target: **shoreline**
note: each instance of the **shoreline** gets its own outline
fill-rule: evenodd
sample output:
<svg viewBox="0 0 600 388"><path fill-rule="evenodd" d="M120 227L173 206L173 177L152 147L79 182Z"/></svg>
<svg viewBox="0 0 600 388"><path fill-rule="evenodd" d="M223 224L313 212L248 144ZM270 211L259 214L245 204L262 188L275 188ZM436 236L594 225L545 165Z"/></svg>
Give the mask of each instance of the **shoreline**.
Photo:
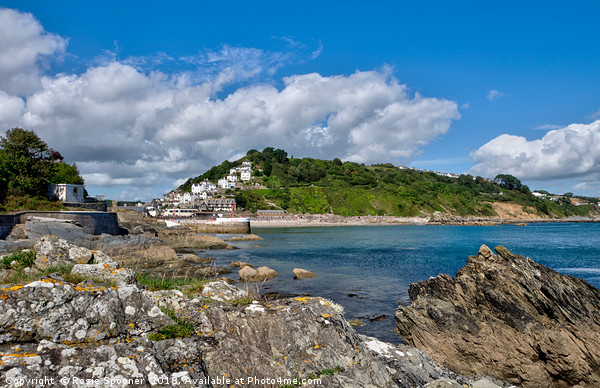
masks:
<svg viewBox="0 0 600 388"><path fill-rule="evenodd" d="M555 219L463 219L460 218L443 220L433 220L423 217L399 217L377 216L364 216L346 217L334 215L303 215L301 216L292 216L277 218L258 219L254 217L250 217L250 222L251 228L279 228L322 227L355 226L379 226L402 225L440 225L473 226L514 225L522 226L526 226L531 223L599 223L600 219L579 217Z"/></svg>

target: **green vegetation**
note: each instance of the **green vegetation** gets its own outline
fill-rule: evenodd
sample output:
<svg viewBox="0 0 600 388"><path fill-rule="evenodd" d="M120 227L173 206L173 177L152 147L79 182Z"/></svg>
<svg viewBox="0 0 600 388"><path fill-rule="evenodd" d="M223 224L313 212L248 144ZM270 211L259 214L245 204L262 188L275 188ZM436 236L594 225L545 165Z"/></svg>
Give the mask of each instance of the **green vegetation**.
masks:
<svg viewBox="0 0 600 388"><path fill-rule="evenodd" d="M177 289L190 297L200 292L204 286L210 281L205 278L197 278L175 279L163 277L162 278L154 277L144 274L139 274L136 279L141 286L145 286L152 291Z"/></svg>
<svg viewBox="0 0 600 388"><path fill-rule="evenodd" d="M27 268L32 266L34 262L35 258L35 252L30 250L16 253L5 257L0 260L0 269L11 269L15 270Z"/></svg>
<svg viewBox="0 0 600 388"><path fill-rule="evenodd" d="M318 379L321 375L325 375L332 376L336 374L334 373L343 372L344 368L340 366L336 366L330 369L324 369L317 373L312 373L309 375L309 379Z"/></svg>
<svg viewBox="0 0 600 388"><path fill-rule="evenodd" d="M8 195L2 205L6 210L11 211L33 210L40 211L56 211L67 210L67 208L60 202L39 196L21 195Z"/></svg>
<svg viewBox="0 0 600 388"><path fill-rule="evenodd" d="M75 164L67 164L60 153L52 149L32 131L25 130L20 128L14 128L7 131L6 137L0 137L0 202L6 210L54 210L61 209L62 205L48 200L46 196L49 183L65 183L80 184L84 183Z"/></svg>
<svg viewBox="0 0 600 388"><path fill-rule="evenodd" d="M517 177L501 173L493 180L463 174L457 178L443 176L430 172L423 172L411 169L400 169L389 163L369 166L352 162L343 162L337 158L330 161L308 158L297 159L289 156L284 150L267 147L262 151L250 150L245 157L233 162L226 161L196 178L191 178L178 189L189 190L192 184L205 179L216 180L227 175L231 167L239 166L245 160L252 161L254 182L261 184L268 189L236 190L235 197L238 207L254 212L259 209L282 209L292 213L324 214L329 213L346 216L382 215L395 216L425 216L438 212L456 216L492 217L499 215L494 210L493 203L502 202L520 204L535 217L552 217L585 216L599 213L598 200L594 198L582 198L590 204L575 206L568 196L557 196L537 199Z"/></svg>
<svg viewBox="0 0 600 388"><path fill-rule="evenodd" d="M0 279L0 283L6 284L13 283L24 283L33 281L39 278L53 274L57 275L66 282L74 284L78 284L86 280L91 280L96 283L105 285L108 287L115 287L117 283L99 278L91 278L78 274L71 274L73 264L60 265L51 267L45 269L33 268L35 256L35 252L31 251L24 251L4 258L1 262L0 269L4 269L8 270L7 274ZM24 268L32 268L32 270L26 272ZM9 265L14 261L18 262L14 265Z"/></svg>
<svg viewBox="0 0 600 388"><path fill-rule="evenodd" d="M152 333L148 335L148 339L155 341L158 341L168 339L180 338L189 337L193 335L195 331L194 325L190 322L186 320L178 318L175 314L173 310L163 309L163 312L175 321L175 324L168 325L160 329L159 329L157 333Z"/></svg>

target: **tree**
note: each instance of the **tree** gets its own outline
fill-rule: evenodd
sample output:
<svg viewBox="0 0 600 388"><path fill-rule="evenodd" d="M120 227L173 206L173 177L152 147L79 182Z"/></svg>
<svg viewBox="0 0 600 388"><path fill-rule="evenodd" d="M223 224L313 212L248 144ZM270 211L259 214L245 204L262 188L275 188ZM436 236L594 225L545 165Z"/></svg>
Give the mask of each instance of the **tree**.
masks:
<svg viewBox="0 0 600 388"><path fill-rule="evenodd" d="M80 175L77 167L75 163L71 165L61 161L53 164L54 174L50 181L55 184L59 183L76 184L84 184L84 180Z"/></svg>
<svg viewBox="0 0 600 388"><path fill-rule="evenodd" d="M84 183L75 164L70 165L64 162L63 157L59 152L52 149L32 131L16 128L6 131L6 137L0 137L0 197L5 194L18 195L46 196L48 183L67 183L80 184ZM3 186L7 189L2 190Z"/></svg>
<svg viewBox="0 0 600 388"><path fill-rule="evenodd" d="M48 148L47 144L43 141L32 131L25 130L20 128L14 128L7 131L6 137L1 137L0 142L0 179L7 181L8 194L42 195L46 195L48 179L52 176L52 150Z"/></svg>
<svg viewBox="0 0 600 388"><path fill-rule="evenodd" d="M523 185L519 179L511 175L505 174L499 174L494 178L494 182L501 186L510 190L521 190Z"/></svg>
<svg viewBox="0 0 600 388"><path fill-rule="evenodd" d="M264 175L268 177L271 175L272 169L272 162L271 164L270 160L266 160L263 165L263 171Z"/></svg>

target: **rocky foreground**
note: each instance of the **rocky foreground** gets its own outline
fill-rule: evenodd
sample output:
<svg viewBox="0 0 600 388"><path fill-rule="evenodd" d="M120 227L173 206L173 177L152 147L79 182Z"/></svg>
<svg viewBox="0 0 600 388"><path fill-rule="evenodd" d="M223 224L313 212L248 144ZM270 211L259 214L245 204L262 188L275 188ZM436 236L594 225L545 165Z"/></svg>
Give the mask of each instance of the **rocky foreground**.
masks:
<svg viewBox="0 0 600 388"><path fill-rule="evenodd" d="M477 256L469 257L467 263L454 278L446 274L410 285L410 304L399 308L394 318L405 342L424 351L443 365L466 375L485 374L522 387L600 387L600 291L581 279L561 274L534 262L528 258L513 254L501 245L495 248L496 254L483 244Z"/></svg>
<svg viewBox="0 0 600 388"><path fill-rule="evenodd" d="M104 252L71 243L56 236L43 236L34 242L35 258L23 275L66 264L69 271L60 276L51 274L25 281L0 286L0 387L35 386L101 387L105 386L164 387L295 387L312 385L326 387L498 387L490 378L465 378L433 361L423 352L409 346L396 346L358 335L341 314L340 306L324 299L303 297L264 301L244 287L240 289L219 280L207 283L195 290L153 290L137 283L134 271ZM105 245L121 257L131 253L115 239ZM10 276L19 275L13 270L8 270ZM83 246L93 240L83 239Z"/></svg>

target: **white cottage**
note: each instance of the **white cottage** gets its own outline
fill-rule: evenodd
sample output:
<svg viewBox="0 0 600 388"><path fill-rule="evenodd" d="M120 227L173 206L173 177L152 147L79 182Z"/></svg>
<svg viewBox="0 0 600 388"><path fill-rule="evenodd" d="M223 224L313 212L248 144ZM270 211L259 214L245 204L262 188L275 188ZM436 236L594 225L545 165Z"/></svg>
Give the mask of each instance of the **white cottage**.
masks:
<svg viewBox="0 0 600 388"><path fill-rule="evenodd" d="M85 194L84 196L85 189L84 185L74 184L50 184L48 187L48 196L52 199L57 199L63 202L72 203L80 203L84 202Z"/></svg>

